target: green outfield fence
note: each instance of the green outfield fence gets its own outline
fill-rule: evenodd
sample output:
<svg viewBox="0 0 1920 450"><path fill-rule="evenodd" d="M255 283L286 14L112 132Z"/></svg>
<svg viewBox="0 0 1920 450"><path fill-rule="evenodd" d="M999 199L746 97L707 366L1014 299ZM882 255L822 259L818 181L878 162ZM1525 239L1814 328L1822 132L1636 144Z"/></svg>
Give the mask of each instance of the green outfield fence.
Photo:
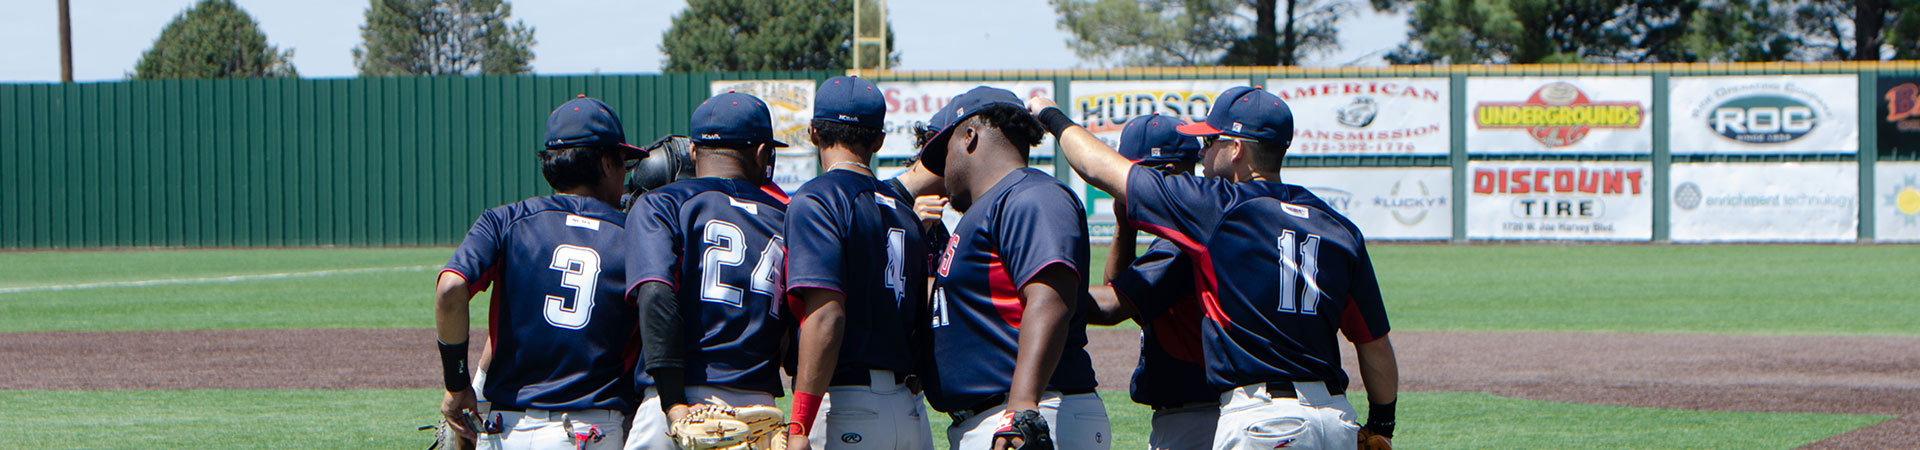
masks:
<svg viewBox="0 0 1920 450"><path fill-rule="evenodd" d="M396 77L392 78L138 81L73 84L0 84L0 248L383 246L456 244L474 216L485 208L546 192L533 162L550 109L579 93L602 98L622 115L631 140L643 142L667 133L685 133L688 117L716 80L822 80L842 73L818 71L543 77ZM1246 78L1257 84L1280 78L1434 77L1451 79L1453 117L1467 118L1465 81L1472 76L1639 75L1653 79L1653 153L1654 241L1666 240L1667 197L1666 95L1668 77L1683 75L1853 74L1860 77L1861 118L1873 117L1878 76L1920 76L1920 63L1896 63L1465 66L1399 66L1382 69L1212 68L1034 71L866 72L861 75L877 81L963 81L1052 80L1060 103L1070 100L1069 81ZM1452 154L1447 157L1295 157L1294 166L1452 166L1456 199L1466 197L1466 120L1452 120ZM1920 160L1915 149L1879 150L1874 126L1861 125L1859 155L1785 155L1699 159L1771 161L1858 161L1862 202L1873 200L1873 164L1879 160ZM1524 159L1647 160L1648 156L1529 156ZM1454 201L1454 239L1465 239L1465 201ZM1861 239L1873 238L1872 206L1861 207Z"/></svg>

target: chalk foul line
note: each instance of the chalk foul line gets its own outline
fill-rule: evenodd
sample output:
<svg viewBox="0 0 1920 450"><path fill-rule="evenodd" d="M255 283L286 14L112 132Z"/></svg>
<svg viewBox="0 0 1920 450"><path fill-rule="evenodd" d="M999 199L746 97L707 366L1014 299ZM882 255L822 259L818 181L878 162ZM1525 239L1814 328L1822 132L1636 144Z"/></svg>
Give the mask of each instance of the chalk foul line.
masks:
<svg viewBox="0 0 1920 450"><path fill-rule="evenodd" d="M0 288L0 295L21 293L71 291L107 288L140 287L172 285L229 283L252 281L319 277L340 275L417 271L423 271L437 268L438 266L417 265L413 266L384 267L292 272L216 277L164 279L133 281L105 282Z"/></svg>

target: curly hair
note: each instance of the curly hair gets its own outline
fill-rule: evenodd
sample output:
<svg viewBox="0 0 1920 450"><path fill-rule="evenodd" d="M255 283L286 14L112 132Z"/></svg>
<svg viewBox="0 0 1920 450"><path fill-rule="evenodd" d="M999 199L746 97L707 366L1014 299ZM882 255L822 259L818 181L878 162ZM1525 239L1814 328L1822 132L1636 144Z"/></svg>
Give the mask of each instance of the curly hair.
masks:
<svg viewBox="0 0 1920 450"><path fill-rule="evenodd" d="M1011 143L1024 152L1040 144L1048 134L1043 125L1022 106L1000 103L986 105L975 116L998 130Z"/></svg>

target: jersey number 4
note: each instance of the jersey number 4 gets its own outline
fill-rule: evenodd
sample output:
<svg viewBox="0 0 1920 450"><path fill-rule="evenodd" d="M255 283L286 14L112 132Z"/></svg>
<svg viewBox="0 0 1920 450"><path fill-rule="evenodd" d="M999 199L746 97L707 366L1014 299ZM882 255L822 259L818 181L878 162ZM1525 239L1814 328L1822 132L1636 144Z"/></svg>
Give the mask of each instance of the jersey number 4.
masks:
<svg viewBox="0 0 1920 450"><path fill-rule="evenodd" d="M1294 231L1288 230L1278 237L1280 294L1279 312L1306 314L1316 314L1317 305L1324 292L1317 284L1318 262L1318 252L1320 245L1320 236L1308 233L1304 242L1296 243Z"/></svg>
<svg viewBox="0 0 1920 450"><path fill-rule="evenodd" d="M724 267L740 267L745 261L745 234L739 227L726 221L710 220L704 228L704 241L708 246L702 254L701 273L702 283L701 300L741 307L743 291L736 286L722 282ZM768 242L750 276L751 290L777 298L781 287L783 262L785 258L782 239L776 236Z"/></svg>
<svg viewBox="0 0 1920 450"><path fill-rule="evenodd" d="M601 270L601 256L591 248L568 245L560 245L554 249L550 268L561 272L561 287L574 291L571 299L550 295L545 296L544 317L553 326L569 329L580 329L585 327L590 320L598 280Z"/></svg>

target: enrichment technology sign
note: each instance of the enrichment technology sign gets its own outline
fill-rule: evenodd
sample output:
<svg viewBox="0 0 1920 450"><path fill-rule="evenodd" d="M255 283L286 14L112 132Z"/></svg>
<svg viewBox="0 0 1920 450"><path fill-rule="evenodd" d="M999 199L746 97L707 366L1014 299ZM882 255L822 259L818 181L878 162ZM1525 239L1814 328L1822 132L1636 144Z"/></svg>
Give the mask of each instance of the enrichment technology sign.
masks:
<svg viewBox="0 0 1920 450"><path fill-rule="evenodd" d="M1851 154L1857 152L1859 144L1858 78L1853 75L1797 75L1791 76L1695 77L1673 77L1670 82L1670 143L1674 155L1739 154Z"/></svg>
<svg viewBox="0 0 1920 450"><path fill-rule="evenodd" d="M808 131L812 117L812 107L816 85L812 80L723 80L710 83L710 95L717 95L731 91L752 95L764 101L768 106L776 139L790 146L776 151L774 182L788 192L792 192L818 174L817 153L808 137Z"/></svg>
<svg viewBox="0 0 1920 450"><path fill-rule="evenodd" d="M1858 163L1696 163L1674 164L1671 170L1671 239L1676 242L1794 241L1845 242L1856 240L1858 219Z"/></svg>
<svg viewBox="0 0 1920 450"><path fill-rule="evenodd" d="M1303 186L1357 225L1367 240L1444 240L1452 237L1451 169L1445 167L1369 168L1334 168L1300 167L1284 169L1283 182Z"/></svg>
<svg viewBox="0 0 1920 450"><path fill-rule="evenodd" d="M1525 154L1548 155L1579 154L1651 154L1652 139L1649 121L1651 106L1651 79L1646 77L1507 77L1471 78L1467 80L1468 125L1466 138L1468 152L1475 154Z"/></svg>
<svg viewBox="0 0 1920 450"><path fill-rule="evenodd" d="M1049 81L961 82L938 81L934 82L881 82L877 84L885 96L887 111L885 119L886 138L881 149L876 156L883 158L902 158L918 154L918 149L914 147L913 124L926 122L943 106L957 96L976 87L985 85L1008 90L1024 99L1039 96L1053 97L1054 93L1053 83ZM1030 157L1047 158L1053 156L1053 139L1047 136L1040 145L1031 150Z"/></svg>
<svg viewBox="0 0 1920 450"><path fill-rule="evenodd" d="M1468 164L1467 236L1472 239L1516 240L1521 239L1647 241L1652 237L1651 162L1502 161L1473 161Z"/></svg>
<svg viewBox="0 0 1920 450"><path fill-rule="evenodd" d="M1358 79L1270 79L1267 89L1285 101L1295 116L1295 136L1288 155L1331 156L1400 156L1405 155L1444 156L1449 153L1451 125L1449 82L1446 78L1362 78Z"/></svg>
<svg viewBox="0 0 1920 450"><path fill-rule="evenodd" d="M1108 145L1117 148L1122 129L1127 121L1138 116L1153 113L1177 117L1189 123L1203 122L1218 94L1232 87L1247 85L1247 80L1189 80L1071 81L1072 97L1068 106L1070 117Z"/></svg>

